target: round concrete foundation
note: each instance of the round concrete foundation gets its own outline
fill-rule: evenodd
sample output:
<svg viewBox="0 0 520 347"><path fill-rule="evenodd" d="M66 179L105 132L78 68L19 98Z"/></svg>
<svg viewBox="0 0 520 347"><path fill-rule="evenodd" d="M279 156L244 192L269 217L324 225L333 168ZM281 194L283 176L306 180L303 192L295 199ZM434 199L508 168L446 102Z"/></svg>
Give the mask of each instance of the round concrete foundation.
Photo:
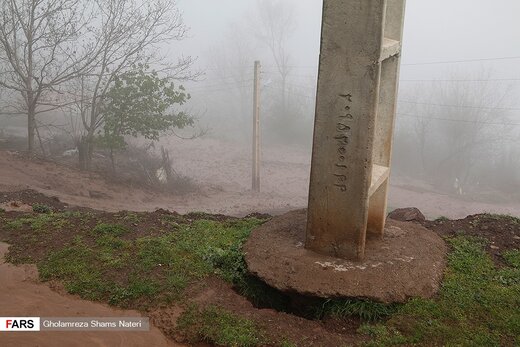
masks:
<svg viewBox="0 0 520 347"><path fill-rule="evenodd" d="M298 210L275 218L254 230L245 246L246 260L250 272L271 286L284 292L294 292L304 295L328 298L350 297L363 298L386 303L403 302L412 297L431 298L438 290L445 266L445 259L447 248L444 241L436 234L416 223L394 221L389 219L385 228L385 236L381 239L367 240L364 262L355 262L321 255L304 248L306 220L306 210Z"/></svg>

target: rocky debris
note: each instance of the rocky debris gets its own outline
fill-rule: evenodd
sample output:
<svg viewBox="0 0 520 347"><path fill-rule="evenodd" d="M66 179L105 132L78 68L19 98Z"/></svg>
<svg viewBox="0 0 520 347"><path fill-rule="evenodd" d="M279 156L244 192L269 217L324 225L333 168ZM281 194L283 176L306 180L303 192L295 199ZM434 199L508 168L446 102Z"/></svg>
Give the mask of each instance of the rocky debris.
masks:
<svg viewBox="0 0 520 347"><path fill-rule="evenodd" d="M412 207L410 208L403 208L397 209L392 212L388 215L388 217L394 220L405 222L410 222L410 221L422 223L426 221L425 217L419 209Z"/></svg>

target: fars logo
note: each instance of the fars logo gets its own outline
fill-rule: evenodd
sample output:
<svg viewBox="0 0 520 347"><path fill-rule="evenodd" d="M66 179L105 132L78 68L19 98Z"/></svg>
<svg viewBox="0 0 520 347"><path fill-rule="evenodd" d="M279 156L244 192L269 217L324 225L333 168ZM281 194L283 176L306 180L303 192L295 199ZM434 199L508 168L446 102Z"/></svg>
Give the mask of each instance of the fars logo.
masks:
<svg viewBox="0 0 520 347"><path fill-rule="evenodd" d="M0 331L40 331L40 317L0 317Z"/></svg>

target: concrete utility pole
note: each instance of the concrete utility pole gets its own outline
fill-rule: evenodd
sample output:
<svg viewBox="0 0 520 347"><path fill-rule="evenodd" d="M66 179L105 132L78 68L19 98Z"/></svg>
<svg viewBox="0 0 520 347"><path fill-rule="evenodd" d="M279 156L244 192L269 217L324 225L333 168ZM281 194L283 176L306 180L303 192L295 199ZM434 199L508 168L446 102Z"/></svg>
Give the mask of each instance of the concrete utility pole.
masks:
<svg viewBox="0 0 520 347"><path fill-rule="evenodd" d="M252 157L253 161L252 170L252 190L256 192L260 192L260 66L260 61L255 61L254 66L254 81L253 104L253 146Z"/></svg>
<svg viewBox="0 0 520 347"><path fill-rule="evenodd" d="M324 6L316 115L313 147L306 242L306 248L325 255L355 260L363 260L367 234L379 237L383 235L385 221L398 81L400 56L405 0L325 0Z"/></svg>
<svg viewBox="0 0 520 347"><path fill-rule="evenodd" d="M412 297L431 298L438 290L446 264L447 245L440 236L413 222L386 221L386 203L390 170L392 139L395 115L400 52L405 0L323 0L322 40L308 210L297 210L276 217L252 231L244 247L245 257L249 272L280 291L324 298L357 297L386 303L405 302Z"/></svg>

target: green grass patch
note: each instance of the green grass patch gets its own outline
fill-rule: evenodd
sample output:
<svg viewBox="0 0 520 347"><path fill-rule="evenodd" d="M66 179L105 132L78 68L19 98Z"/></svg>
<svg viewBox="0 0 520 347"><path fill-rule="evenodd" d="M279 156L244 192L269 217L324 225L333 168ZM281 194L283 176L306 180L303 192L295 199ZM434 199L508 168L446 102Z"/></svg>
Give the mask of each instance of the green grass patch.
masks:
<svg viewBox="0 0 520 347"><path fill-rule="evenodd" d="M24 224L24 220L22 219L17 219L15 220L11 220L6 223L5 224L8 229L15 230L19 230L23 228Z"/></svg>
<svg viewBox="0 0 520 347"><path fill-rule="evenodd" d="M211 306L202 310L192 305L182 314L177 323L177 328L190 342L194 343L202 341L221 346L231 346L244 347L257 346L267 344L263 333L257 328L253 321L240 317L222 309Z"/></svg>
<svg viewBox="0 0 520 347"><path fill-rule="evenodd" d="M520 344L520 284L514 280L518 274L511 266L497 271L490 257L484 250L484 241L480 239L460 236L448 240L452 250L448 257L448 268L438 298L430 300L415 299L402 306L389 320L385 326L365 326L363 330L376 338L370 345L381 346L403 344L469 346L490 346L511 345ZM510 252L514 264L517 252Z"/></svg>
<svg viewBox="0 0 520 347"><path fill-rule="evenodd" d="M81 240L76 239L73 245L51 253L48 256L38 267L40 278L45 281L46 280L58 279L62 281L67 291L72 294L77 294L86 299L95 300L100 300L108 294L111 286L109 282L104 279L100 270L100 264L94 251L86 246Z"/></svg>
<svg viewBox="0 0 520 347"><path fill-rule="evenodd" d="M353 317L358 317L365 321L377 321L385 318L396 312L399 306L395 304L384 304L366 300L348 299L336 299L332 300L327 300L319 307L319 311L316 312L316 317L321 318L330 317L342 319Z"/></svg>
<svg viewBox="0 0 520 347"><path fill-rule="evenodd" d="M503 285L508 286L520 285L520 250L507 250L502 255L505 261L510 267L501 268L496 275L495 278L496 281Z"/></svg>
<svg viewBox="0 0 520 347"><path fill-rule="evenodd" d="M280 347L297 347L297 345L291 341L286 338L287 339L283 339L279 344Z"/></svg>
<svg viewBox="0 0 520 347"><path fill-rule="evenodd" d="M487 213L485 213L480 215L480 219L484 219L498 221L502 221L507 222L512 224L516 224L520 225L520 218L513 216L509 215L497 214Z"/></svg>
<svg viewBox="0 0 520 347"><path fill-rule="evenodd" d="M103 223L99 223L94 227L93 232L100 235L104 235L121 236L129 232L129 231L124 225L116 224Z"/></svg>
<svg viewBox="0 0 520 347"><path fill-rule="evenodd" d="M52 213L44 213L36 215L32 215L21 217L17 219L11 220L6 223L7 228L13 230L21 230L28 225L32 230L36 231L40 231L49 226L56 228L61 228L69 223L67 215L60 213L55 214L51 212Z"/></svg>
<svg viewBox="0 0 520 347"><path fill-rule="evenodd" d="M383 324L364 324L358 329L358 333L369 336L372 340L364 344L365 346L370 347L376 347L395 346L405 344L407 343L407 338L402 335L396 328L388 327Z"/></svg>
<svg viewBox="0 0 520 347"><path fill-rule="evenodd" d="M503 253L503 256L506 262L512 267L518 269L520 269L520 250L510 250Z"/></svg>
<svg viewBox="0 0 520 347"><path fill-rule="evenodd" d="M33 212L38 213L45 214L49 214L53 211L52 210L49 206L42 204L35 204L32 206Z"/></svg>
<svg viewBox="0 0 520 347"><path fill-rule="evenodd" d="M125 222L134 224L135 225L141 222L141 218L137 213L131 212L127 212L122 218L121 216L121 220Z"/></svg>
<svg viewBox="0 0 520 347"><path fill-rule="evenodd" d="M148 297L154 297L160 294L162 286L159 282L153 279L140 278L139 276L132 275L126 285L114 284L108 289L108 303L115 306L128 307L135 306L139 306L139 302L144 300L149 301Z"/></svg>
<svg viewBox="0 0 520 347"><path fill-rule="evenodd" d="M216 275L232 283L239 283L246 272L241 246L253 228L262 222L256 219L246 219L223 222L198 220L190 224L180 224L155 236L141 237L129 239L131 230L123 225L116 224L98 223L91 233L87 232L79 239L49 253L39 264L42 280L54 279L63 281L68 291L87 299L105 301L117 306L143 308L179 300L187 286L210 275Z"/></svg>

